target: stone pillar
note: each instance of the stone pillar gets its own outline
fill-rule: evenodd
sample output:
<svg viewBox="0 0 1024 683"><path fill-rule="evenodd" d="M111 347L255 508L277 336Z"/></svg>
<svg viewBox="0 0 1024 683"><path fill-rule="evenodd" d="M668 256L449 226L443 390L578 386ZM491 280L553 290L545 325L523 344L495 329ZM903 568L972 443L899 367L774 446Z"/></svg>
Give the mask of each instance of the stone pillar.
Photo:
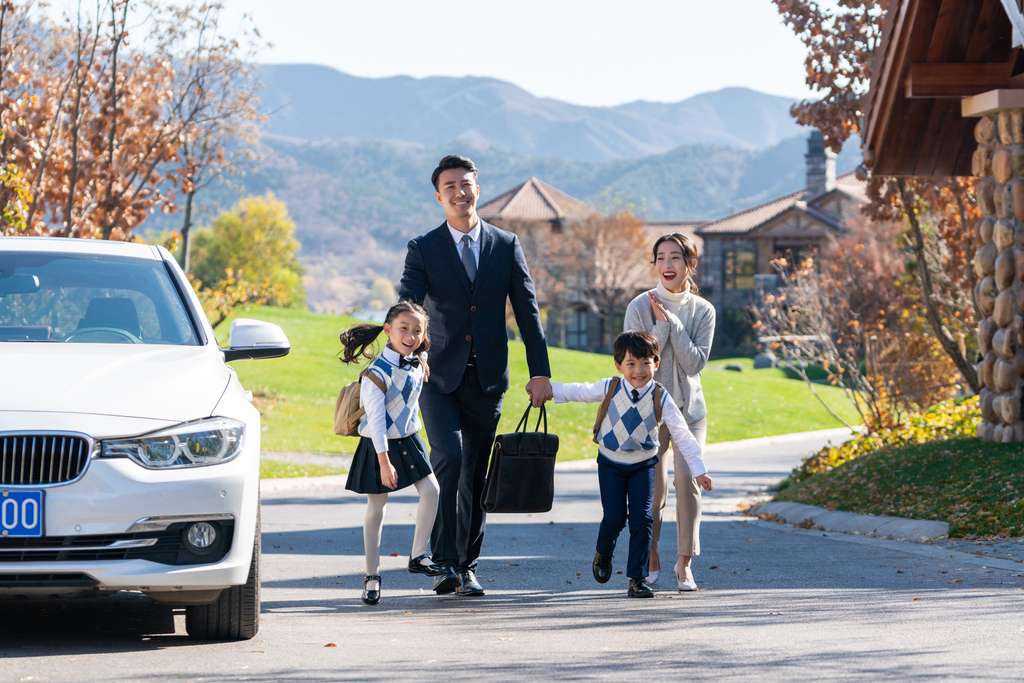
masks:
<svg viewBox="0 0 1024 683"><path fill-rule="evenodd" d="M983 319L978 328L978 344L983 360L979 366L979 377L983 386L980 395L982 419L977 435L984 440L1002 442L1024 442L1024 345L1024 199L1024 110L1013 109L983 116L974 127L978 145L972 161L973 175L982 178L977 187L977 201L983 217L973 226L981 247L976 251L974 264L979 280L975 293Z"/></svg>

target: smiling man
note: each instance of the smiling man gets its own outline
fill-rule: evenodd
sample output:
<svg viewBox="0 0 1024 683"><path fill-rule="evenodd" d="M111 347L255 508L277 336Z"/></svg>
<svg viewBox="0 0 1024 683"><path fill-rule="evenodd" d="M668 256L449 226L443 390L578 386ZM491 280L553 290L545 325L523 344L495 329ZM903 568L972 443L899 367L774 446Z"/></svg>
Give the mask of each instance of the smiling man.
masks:
<svg viewBox="0 0 1024 683"><path fill-rule="evenodd" d="M547 350L534 287L518 238L481 220L475 210L480 191L475 164L465 156L444 156L431 176L437 200L448 219L436 229L410 241L399 296L425 306L429 314L430 374L419 401L430 446L430 459L440 486L439 507L431 539L434 563L447 565L451 571L435 580L435 592L473 596L485 593L474 575L484 536L485 515L479 503L490 451L500 415L504 392L509 388L508 347L505 320L505 302L510 300L525 347L531 378L525 387L535 407L552 398Z"/></svg>

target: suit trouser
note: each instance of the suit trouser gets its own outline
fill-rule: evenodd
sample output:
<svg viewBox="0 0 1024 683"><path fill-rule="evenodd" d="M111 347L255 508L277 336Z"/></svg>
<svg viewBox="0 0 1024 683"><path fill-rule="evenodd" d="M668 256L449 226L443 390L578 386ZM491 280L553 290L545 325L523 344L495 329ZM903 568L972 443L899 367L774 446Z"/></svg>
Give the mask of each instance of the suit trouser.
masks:
<svg viewBox="0 0 1024 683"><path fill-rule="evenodd" d="M596 549L603 557L611 557L614 553L617 537L628 521L630 538L626 573L629 578L641 578L647 575L651 544L651 512L656 461L654 457L637 464L624 464L615 462L600 454L597 459L599 484L603 511L603 517L600 524Z"/></svg>
<svg viewBox="0 0 1024 683"><path fill-rule="evenodd" d="M695 556L700 554L699 532L702 506L701 489L694 479L684 458L673 449L674 483L676 497L678 555ZM659 433L659 461L656 469L653 508L652 545L659 543L665 507L668 495L668 467L669 459L665 455L669 447L671 438L666 425L662 423ZM707 430L707 417L687 426L703 449L705 445Z"/></svg>
<svg viewBox="0 0 1024 683"><path fill-rule="evenodd" d="M457 390L447 394L433 393L426 383L419 401L430 449L430 461L440 488L437 514L431 535L432 561L463 569L475 569L480 554L485 528L485 514L480 504L489 457L501 411L503 394L484 394L475 366L468 366Z"/></svg>

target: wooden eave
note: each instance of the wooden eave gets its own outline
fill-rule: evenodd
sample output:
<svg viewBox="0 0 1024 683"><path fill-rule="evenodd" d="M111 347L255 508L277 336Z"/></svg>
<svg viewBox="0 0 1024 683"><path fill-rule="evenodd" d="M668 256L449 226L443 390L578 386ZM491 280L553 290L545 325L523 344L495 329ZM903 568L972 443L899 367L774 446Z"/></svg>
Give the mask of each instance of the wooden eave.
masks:
<svg viewBox="0 0 1024 683"><path fill-rule="evenodd" d="M973 120L961 116L961 98L998 88L1024 87L1018 50L1012 49L1012 27L999 0L891 0L883 35L872 69L874 74L863 117L862 142L865 158L873 173L882 176L965 176L971 174L971 157L976 147L973 135Z"/></svg>

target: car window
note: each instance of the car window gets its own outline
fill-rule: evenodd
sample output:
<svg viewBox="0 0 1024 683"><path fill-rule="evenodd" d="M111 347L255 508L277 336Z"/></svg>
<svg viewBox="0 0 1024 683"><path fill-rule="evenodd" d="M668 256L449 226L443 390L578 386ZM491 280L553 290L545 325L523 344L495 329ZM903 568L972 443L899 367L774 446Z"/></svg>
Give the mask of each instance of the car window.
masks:
<svg viewBox="0 0 1024 683"><path fill-rule="evenodd" d="M162 261L125 257L18 252L0 251L0 341L18 341L197 345L196 334L186 308Z"/></svg>

